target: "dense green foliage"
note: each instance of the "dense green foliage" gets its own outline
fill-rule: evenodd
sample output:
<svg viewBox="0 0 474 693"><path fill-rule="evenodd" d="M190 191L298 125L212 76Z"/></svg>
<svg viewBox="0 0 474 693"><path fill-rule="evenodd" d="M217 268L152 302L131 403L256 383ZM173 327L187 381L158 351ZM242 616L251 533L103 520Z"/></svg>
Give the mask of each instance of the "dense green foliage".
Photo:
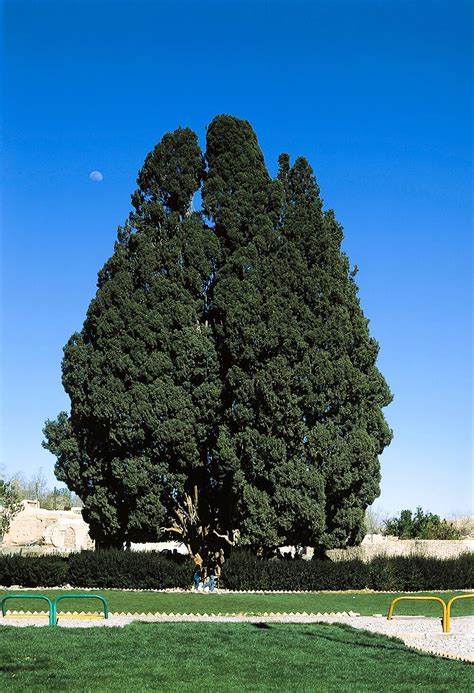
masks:
<svg viewBox="0 0 474 693"><path fill-rule="evenodd" d="M8 532L12 519L20 510L20 497L13 483L0 478L0 543L4 535Z"/></svg>
<svg viewBox="0 0 474 693"><path fill-rule="evenodd" d="M82 506L81 501L77 495L73 493L67 488L50 487L42 468L40 468L28 478L22 473L17 473L9 480L19 500L37 500L42 508L50 510L68 510L75 506Z"/></svg>
<svg viewBox="0 0 474 693"><path fill-rule="evenodd" d="M445 540L456 540L461 538L461 533L457 527L452 523L446 520L442 519L437 515L429 512L425 513L419 506L414 514L409 510L402 510L399 517L392 518L385 522L384 534L396 536L402 539L422 539Z"/></svg>
<svg viewBox="0 0 474 693"><path fill-rule="evenodd" d="M370 337L348 260L341 250L342 230L331 211L323 212L319 190L309 164L301 157L291 166L288 156L281 156L278 179L272 181L250 123L228 116L217 116L208 128L205 158L189 128L167 134L147 157L132 199L134 210L119 234L114 253L100 272L96 297L91 302L82 331L73 335L64 349L63 384L71 399L71 412L45 424L45 445L57 458L56 473L84 502L83 514L99 547L179 535L192 553L205 555L237 542L264 556L283 544L313 545L319 550L356 544L364 534L364 510L379 494L379 456L392 437L381 411L391 400L390 392L375 364L379 345ZM192 197L202 183L202 212L192 212Z"/></svg>
<svg viewBox="0 0 474 693"><path fill-rule="evenodd" d="M191 561L186 557L182 560L169 560L154 552L146 553L123 552L116 550L93 552L89 551L71 555L68 561L67 575L68 583L77 587L102 587L134 589L155 589L178 588L187 589L192 581L193 570Z"/></svg>
<svg viewBox="0 0 474 693"><path fill-rule="evenodd" d="M243 590L300 590L304 591L364 589L369 587L370 571L368 565L357 559L343 562L290 560L260 560L250 554L238 552L232 554L224 566L223 577L223 584L230 589Z"/></svg>
<svg viewBox="0 0 474 693"><path fill-rule="evenodd" d="M194 623L136 624L121 629L51 629L47 638L40 628L9 629L8 636L0 638L0 688L13 692L33 691L151 691L164 690L190 692L201 686L206 690L233 691L322 691L411 691L422 688L432 691L471 691L471 667L467 664L434 657L408 649L400 641L341 625L317 624L267 624L257 627L253 624Z"/></svg>
<svg viewBox="0 0 474 693"><path fill-rule="evenodd" d="M279 177L284 189L284 200L281 221L282 249L287 261L276 270L282 278L282 291L291 305L291 312L299 330L291 339L292 349L288 359L292 366L294 390L305 427L303 456L309 469L317 469L323 480L325 530L319 541L325 548L357 544L363 538L365 510L379 494L380 469L378 457L392 438L381 411L391 400L390 390L375 365L379 346L368 334L368 324L359 305L357 289L347 256L341 250L343 232L331 209L323 213L320 192L309 163L302 157L297 158L292 168L288 156L281 155Z"/></svg>
<svg viewBox="0 0 474 693"><path fill-rule="evenodd" d="M224 565L220 585L226 588L240 590L303 590L307 591L328 590L364 589L404 591L469 589L474 585L474 558L469 554L446 560L414 556L406 557L378 557L367 563L358 559L347 561L262 560L246 552L234 551ZM30 587L70 585L74 587L90 587L140 589L188 588L192 585L193 563L186 557L166 558L157 553L125 552L113 550L85 551L65 557L0 556L0 584Z"/></svg>
<svg viewBox="0 0 474 693"><path fill-rule="evenodd" d="M18 585L25 587L50 587L68 584L75 587L142 589L188 588L192 581L192 565L189 559L182 561L170 560L154 552L146 553L125 552L114 549L103 551L85 551L65 557L55 556L33 557L17 555L0 555L0 584L7 586Z"/></svg>
<svg viewBox="0 0 474 693"><path fill-rule="evenodd" d="M288 294L291 290L287 274L288 255L281 263L279 258L284 249L284 242L278 230L278 215L281 205L281 186L270 179L254 133L248 123L223 116L212 123L207 134L208 173L203 190L204 209L213 221L225 260L217 273L213 294L213 318L223 380L223 412L215 456L219 477L226 495L221 506L221 522L228 528L236 525L241 533L241 543L256 549L272 548L285 543L319 544L325 527L323 481L318 467L306 454L306 433L303 408L299 402L297 366L304 348L299 337L302 325Z"/></svg>
<svg viewBox="0 0 474 693"><path fill-rule="evenodd" d="M234 552L224 566L223 575L223 584L230 589L255 590L330 590L365 589L403 591L470 589L474 583L474 557L468 553L456 558L445 560L418 556L396 557L378 557L366 563L358 559L337 562L314 560L262 561L251 555L241 552Z"/></svg>
<svg viewBox="0 0 474 693"><path fill-rule="evenodd" d="M64 584L68 584L68 562L66 558L58 556L31 557L18 555L0 555L0 584L5 586L18 585L24 587L49 587L60 586Z"/></svg>
<svg viewBox="0 0 474 693"><path fill-rule="evenodd" d="M205 290L215 254L215 237L206 229L199 214L185 214L201 175L202 159L194 132L180 130L164 139L147 158L138 180L140 187L132 198L136 209L120 232L114 254L99 273L98 289L81 332L72 336L64 350L63 383L71 399L71 416L61 413L56 421L46 423L47 446L58 458L56 473L84 502L83 514L99 547L155 538L179 499L196 484L205 490L204 478L219 398L215 349L205 318ZM193 172L183 180L177 172L183 169Z"/></svg>

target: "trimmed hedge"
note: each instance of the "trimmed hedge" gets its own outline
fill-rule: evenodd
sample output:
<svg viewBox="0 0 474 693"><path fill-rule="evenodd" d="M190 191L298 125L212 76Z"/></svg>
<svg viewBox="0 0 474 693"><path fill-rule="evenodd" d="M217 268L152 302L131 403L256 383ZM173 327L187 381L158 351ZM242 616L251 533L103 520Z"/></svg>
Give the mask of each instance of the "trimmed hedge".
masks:
<svg viewBox="0 0 474 693"><path fill-rule="evenodd" d="M222 582L228 589L243 590L304 590L308 591L362 589L367 587L368 572L366 564L359 560L352 560L343 562L292 560L260 560L253 555L241 552L234 552L223 566Z"/></svg>
<svg viewBox="0 0 474 693"><path fill-rule="evenodd" d="M336 562L316 560L261 560L248 553L235 550L223 566L221 586L236 590L294 590L301 591L373 589L379 591L422 591L471 589L473 585L474 557L470 554L446 560L416 556L404 557L377 557L367 564L358 559ZM192 584L193 565L190 560L174 560L153 552L130 552L114 550L100 551L85 551L65 557L49 556L38 557L0 555L0 586L20 585L26 587L50 587L68 585L75 587L138 589L190 588Z"/></svg>
<svg viewBox="0 0 474 693"><path fill-rule="evenodd" d="M193 567L191 561L179 562L166 558L155 552L138 553L114 550L88 551L72 554L68 557L0 556L0 586L20 585L26 587L49 587L67 585L74 587L81 587L145 589L187 588L192 584Z"/></svg>
<svg viewBox="0 0 474 693"><path fill-rule="evenodd" d="M466 553L456 558L444 559L417 556L403 557L376 557L370 563L370 573L369 588L376 590L401 591L420 591L466 589L471 589L474 584L474 554Z"/></svg>
<svg viewBox="0 0 474 693"><path fill-rule="evenodd" d="M234 552L224 565L222 578L227 588L239 590L304 590L308 591L362 589L366 588L381 591L418 591L464 589L470 589L473 585L474 556L468 553L453 559L439 559L420 556L394 557L378 557L365 564L359 559L336 562L316 560L311 561L297 560L275 560L263 561L250 554L242 552Z"/></svg>
<svg viewBox="0 0 474 693"><path fill-rule="evenodd" d="M35 557L16 555L0 555L0 584L4 586L18 585L25 587L52 587L65 584L68 582L67 576L68 568L66 557L48 556Z"/></svg>
<svg viewBox="0 0 474 693"><path fill-rule="evenodd" d="M188 560L184 563L179 563L164 557L155 552L134 552L114 550L105 550L101 551L84 551L70 556L68 563L68 581L71 586L86 587L146 589L187 588L192 584L193 568L192 562Z"/></svg>

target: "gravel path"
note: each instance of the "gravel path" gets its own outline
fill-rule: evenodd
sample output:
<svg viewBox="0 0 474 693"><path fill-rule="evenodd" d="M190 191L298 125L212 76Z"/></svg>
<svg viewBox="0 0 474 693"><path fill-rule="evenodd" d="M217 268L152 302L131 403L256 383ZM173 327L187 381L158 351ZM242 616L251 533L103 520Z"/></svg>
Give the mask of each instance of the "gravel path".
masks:
<svg viewBox="0 0 474 693"><path fill-rule="evenodd" d="M474 663L474 616L454 617L451 622L451 634L442 634L441 619L426 617L396 617L390 621L383 617L369 617L343 613L343 614L267 614L259 616L239 615L149 614L110 614L109 619L80 617L70 618L66 615L59 618L59 626L68 628L89 627L122 627L134 621L157 622L221 622L234 623L238 622L267 623L344 623L353 627L399 638L409 647L445 657L460 659ZM0 625L21 627L30 626L44 626L48 624L48 618L32 618L26 614L21 617L14 614L5 618L0 618Z"/></svg>

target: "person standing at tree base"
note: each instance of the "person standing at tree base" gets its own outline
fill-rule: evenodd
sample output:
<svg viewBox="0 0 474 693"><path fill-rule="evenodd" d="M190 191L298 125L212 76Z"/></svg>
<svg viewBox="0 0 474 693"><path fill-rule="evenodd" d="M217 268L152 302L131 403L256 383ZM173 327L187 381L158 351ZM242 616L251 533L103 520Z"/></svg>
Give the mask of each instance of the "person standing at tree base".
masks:
<svg viewBox="0 0 474 693"><path fill-rule="evenodd" d="M203 562L201 557L198 552L194 557L195 570L194 571L194 585L196 594L199 590L199 586L202 576L203 578L203 573L202 566Z"/></svg>
<svg viewBox="0 0 474 693"><path fill-rule="evenodd" d="M210 592L214 592L215 584L215 567L212 561L209 570L209 578L208 583Z"/></svg>
<svg viewBox="0 0 474 693"><path fill-rule="evenodd" d="M221 568L219 562L220 557L220 553L216 552L211 558L210 560L208 573L209 577L207 584L210 592L214 592L216 582L219 578L221 573Z"/></svg>
<svg viewBox="0 0 474 693"><path fill-rule="evenodd" d="M194 580L194 586L196 594L199 590L199 586L201 577L201 570L199 565L195 565Z"/></svg>

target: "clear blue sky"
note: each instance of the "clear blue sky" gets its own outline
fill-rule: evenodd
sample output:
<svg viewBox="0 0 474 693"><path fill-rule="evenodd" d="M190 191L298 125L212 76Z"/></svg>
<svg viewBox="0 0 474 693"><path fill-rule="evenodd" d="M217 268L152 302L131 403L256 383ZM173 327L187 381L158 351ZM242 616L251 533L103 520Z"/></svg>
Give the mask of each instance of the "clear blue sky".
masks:
<svg viewBox="0 0 474 693"><path fill-rule="evenodd" d="M357 266L362 305L381 346L379 365L396 397L385 413L396 437L382 457L382 494L376 505L389 512L418 505L443 515L472 511L472 325L471 164L472 130L470 50L472 19L469 1L349 0L218 2L37 1L11 0L3 3L1 35L3 135L2 174L2 464L8 473L32 474L41 466L52 484L54 458L41 448L43 422L69 406L59 378L62 347L72 332L80 328L95 289L96 273L112 251L117 227L127 216L137 173L145 156L166 131L189 124L204 144L205 128L214 115L226 112L252 121L272 174L280 151L308 157L317 174L326 206L333 207L345 230L345 250ZM88 180L93 169L104 172L101 184Z"/></svg>

